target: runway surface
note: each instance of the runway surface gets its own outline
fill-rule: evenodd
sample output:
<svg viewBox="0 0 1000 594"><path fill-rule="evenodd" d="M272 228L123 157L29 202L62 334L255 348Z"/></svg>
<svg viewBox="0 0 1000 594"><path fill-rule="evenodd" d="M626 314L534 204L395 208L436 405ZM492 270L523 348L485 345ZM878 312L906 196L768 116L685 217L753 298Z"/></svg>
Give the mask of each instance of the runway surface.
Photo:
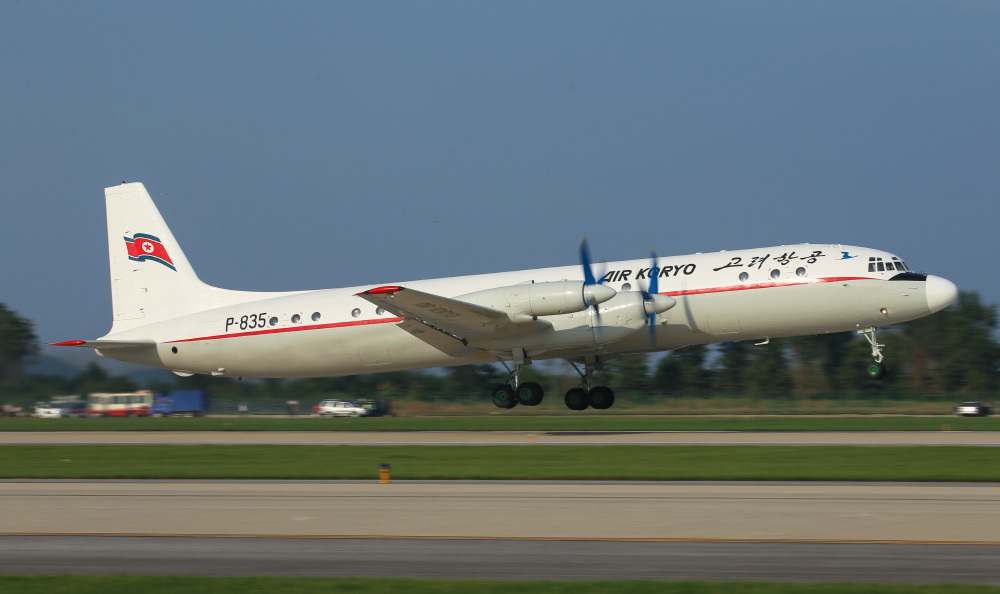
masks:
<svg viewBox="0 0 1000 594"><path fill-rule="evenodd" d="M395 482L387 485L355 481L174 481L0 480L0 573L50 573L335 576L347 575L519 579L668 579L1000 584L1000 484L704 483ZM667 445L967 445L1000 446L1000 432L943 432L773 433L709 432L104 432L0 433L0 444L113 444L594 445L632 444Z"/></svg>
<svg viewBox="0 0 1000 594"><path fill-rule="evenodd" d="M633 542L298 539L99 537L0 537L0 573L53 573L236 576L259 575L298 577L349 576L522 580L537 579L592 579L753 580L809 582L853 581L867 583L955 583L1000 585L997 568L999 548L979 546L707 543Z"/></svg>
<svg viewBox="0 0 1000 594"><path fill-rule="evenodd" d="M1000 583L1000 484L850 484L423 482L384 483L328 481L24 481L0 481L0 572L173 573L216 575L405 575L417 577L737 579Z"/></svg>
<svg viewBox="0 0 1000 594"><path fill-rule="evenodd" d="M935 445L1000 447L1000 432L960 432L946 431L924 432L460 432L281 432L261 431L239 432L129 432L68 432L0 432L0 444L238 444L359 445L627 445L813 445L902 446Z"/></svg>

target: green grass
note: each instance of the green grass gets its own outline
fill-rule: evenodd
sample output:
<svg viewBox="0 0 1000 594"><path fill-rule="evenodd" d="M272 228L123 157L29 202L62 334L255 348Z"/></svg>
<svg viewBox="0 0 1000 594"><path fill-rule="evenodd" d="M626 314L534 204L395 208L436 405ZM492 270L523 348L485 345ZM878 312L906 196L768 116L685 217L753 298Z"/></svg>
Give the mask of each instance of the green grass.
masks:
<svg viewBox="0 0 1000 594"><path fill-rule="evenodd" d="M925 481L1000 482L1000 449L987 447L723 446L405 446L218 445L6 445L0 447L0 478L182 479L377 479L379 464L390 464L393 479L534 480L697 480L856 481Z"/></svg>
<svg viewBox="0 0 1000 594"><path fill-rule="evenodd" d="M443 417L331 419L314 417L292 418L249 417L245 418L153 418L65 419L0 418L0 431L347 431L704 431L938 431L942 430L969 431L1000 431L1000 416L987 418L929 417L885 417L873 416L851 417L819 416L742 417L600 416L513 416L498 414L478 417Z"/></svg>
<svg viewBox="0 0 1000 594"><path fill-rule="evenodd" d="M279 593L312 594L349 592L355 594L464 594L472 592L479 594L593 594L609 592L628 594L994 594L1000 593L999 587L959 585L876 585L835 583L801 584L750 582L638 581L529 581L455 580L430 580L383 578L215 578L193 577L97 576L0 576L0 592L7 594L107 594L130 593L157 594L270 594Z"/></svg>

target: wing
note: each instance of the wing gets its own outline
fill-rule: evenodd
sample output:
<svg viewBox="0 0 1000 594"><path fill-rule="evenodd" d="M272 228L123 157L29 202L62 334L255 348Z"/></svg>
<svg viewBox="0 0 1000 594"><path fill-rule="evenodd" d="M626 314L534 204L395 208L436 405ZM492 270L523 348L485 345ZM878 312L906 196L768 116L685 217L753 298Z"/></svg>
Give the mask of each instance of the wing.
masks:
<svg viewBox="0 0 1000 594"><path fill-rule="evenodd" d="M400 286L377 287L356 295L404 319L400 327L445 352L449 352L440 346L440 339L425 331L428 327L466 346L470 339L486 335L512 335L545 330L552 327L548 322L536 320L512 320L506 312Z"/></svg>

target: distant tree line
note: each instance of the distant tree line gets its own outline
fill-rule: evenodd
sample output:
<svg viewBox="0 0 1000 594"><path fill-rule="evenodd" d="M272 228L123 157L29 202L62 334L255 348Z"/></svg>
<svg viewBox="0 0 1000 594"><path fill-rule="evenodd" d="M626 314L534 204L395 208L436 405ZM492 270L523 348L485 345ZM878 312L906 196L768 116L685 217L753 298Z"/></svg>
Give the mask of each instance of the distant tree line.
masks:
<svg viewBox="0 0 1000 594"><path fill-rule="evenodd" d="M1000 344L996 341L997 306L983 304L976 292L962 292L956 304L927 318L881 329L877 337L884 346L889 373L879 381L868 379L864 369L872 359L869 343L854 332L771 340L769 344L758 346L748 342L680 348L663 355L632 355L612 359L594 377L595 384L611 386L620 397L646 403L670 398L744 395L765 398L917 398L943 395L986 398L996 391L1000 374ZM44 399L55 394L86 394L92 392L125 392L145 388L160 392L175 389L206 389L215 397L243 400L262 399L384 398L389 399L484 399L493 386L506 380L506 372L498 365L463 366L433 371L414 371L315 379L242 381L198 375L169 382L157 382L141 385L126 377L111 376L94 363L73 377L23 374L23 363L38 352L38 342L30 322L0 303L0 400ZM580 383L579 375L563 362L541 362L524 368L521 381L538 381L551 398Z"/></svg>

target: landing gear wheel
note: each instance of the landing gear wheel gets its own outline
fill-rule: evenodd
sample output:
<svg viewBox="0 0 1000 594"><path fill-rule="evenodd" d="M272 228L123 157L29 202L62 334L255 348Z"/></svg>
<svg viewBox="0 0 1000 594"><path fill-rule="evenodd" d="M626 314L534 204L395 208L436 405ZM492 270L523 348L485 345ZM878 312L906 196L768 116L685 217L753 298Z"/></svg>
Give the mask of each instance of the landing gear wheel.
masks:
<svg viewBox="0 0 1000 594"><path fill-rule="evenodd" d="M592 407L596 409L608 409L614 404L615 398L614 392L609 388L605 386L596 386L590 390L588 396Z"/></svg>
<svg viewBox="0 0 1000 594"><path fill-rule="evenodd" d="M886 368L884 364L880 362L874 362L869 364L867 368L867 373L869 378L877 380L883 378L886 372Z"/></svg>
<svg viewBox="0 0 1000 594"><path fill-rule="evenodd" d="M542 401L544 394L542 387L538 384L533 382L526 382L520 384L515 391L517 401L522 405L527 406L536 406Z"/></svg>
<svg viewBox="0 0 1000 594"><path fill-rule="evenodd" d="M585 409L591 404L587 392L581 388L572 388L565 393L565 404L570 410L581 411Z"/></svg>
<svg viewBox="0 0 1000 594"><path fill-rule="evenodd" d="M495 406L502 409L509 409L519 404L513 388L507 384L500 384L495 387L492 392L492 400Z"/></svg>

